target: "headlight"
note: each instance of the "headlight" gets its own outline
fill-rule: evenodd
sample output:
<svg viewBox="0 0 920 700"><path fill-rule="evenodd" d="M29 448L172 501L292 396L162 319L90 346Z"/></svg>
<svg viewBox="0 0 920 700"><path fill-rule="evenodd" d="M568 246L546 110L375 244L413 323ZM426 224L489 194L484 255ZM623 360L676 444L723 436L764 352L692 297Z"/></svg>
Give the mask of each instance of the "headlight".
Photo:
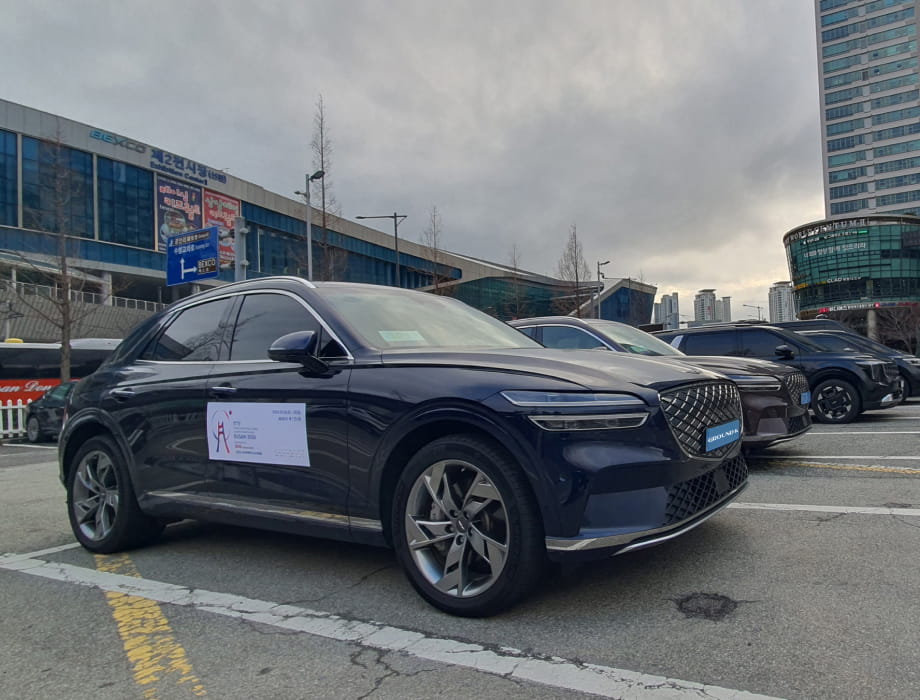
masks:
<svg viewBox="0 0 920 700"><path fill-rule="evenodd" d="M650 414L645 410L636 410L646 408L645 402L634 396L626 394L602 393L550 392L524 391L505 391L500 394L511 403L517 406L546 410L527 417L540 428L549 431L581 431L635 428L644 424ZM623 409L622 412L587 415L568 415L559 412L571 408L608 408Z"/></svg>
<svg viewBox="0 0 920 700"><path fill-rule="evenodd" d="M634 396L626 394L605 393L550 392L530 391L504 391L500 394L515 406L549 408L588 407L645 407L645 402Z"/></svg>
<svg viewBox="0 0 920 700"><path fill-rule="evenodd" d="M781 387L781 382L777 377L760 375L746 375L740 374L734 375L730 374L726 376L737 384L740 389L751 391L778 391Z"/></svg>
<svg viewBox="0 0 920 700"><path fill-rule="evenodd" d="M909 364L916 367L920 367L920 358L905 358L905 361Z"/></svg>
<svg viewBox="0 0 920 700"><path fill-rule="evenodd" d="M870 378L876 381L884 381L884 363L876 362L871 363L857 363Z"/></svg>

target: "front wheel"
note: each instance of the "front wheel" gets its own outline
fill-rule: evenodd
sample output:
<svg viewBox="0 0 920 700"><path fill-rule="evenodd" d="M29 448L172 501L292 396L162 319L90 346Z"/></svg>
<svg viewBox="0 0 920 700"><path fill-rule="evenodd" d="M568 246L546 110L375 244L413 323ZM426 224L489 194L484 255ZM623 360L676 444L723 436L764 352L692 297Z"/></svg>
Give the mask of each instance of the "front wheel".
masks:
<svg viewBox="0 0 920 700"><path fill-rule="evenodd" d="M67 479L67 507L72 530L77 540L88 550L99 553L110 553L138 546L153 540L163 529L163 523L143 514L137 502L126 465L120 451L110 438L96 437L87 441L76 454L70 466Z"/></svg>
<svg viewBox="0 0 920 700"><path fill-rule="evenodd" d="M838 424L850 423L861 413L861 404L859 394L853 385L845 380L837 379L829 379L821 382L814 389L811 405L816 421L821 423Z"/></svg>
<svg viewBox="0 0 920 700"><path fill-rule="evenodd" d="M408 464L396 487L391 524L397 556L409 580L422 597L437 608L455 615L474 617L493 615L509 607L527 594L538 580L545 558L542 521L528 483L518 467L496 445L475 436L455 435L439 439L422 448Z"/></svg>
<svg viewBox="0 0 920 700"><path fill-rule="evenodd" d="M33 415L28 418L26 426L26 438L31 443L37 443L41 441L43 437L39 421L36 416Z"/></svg>

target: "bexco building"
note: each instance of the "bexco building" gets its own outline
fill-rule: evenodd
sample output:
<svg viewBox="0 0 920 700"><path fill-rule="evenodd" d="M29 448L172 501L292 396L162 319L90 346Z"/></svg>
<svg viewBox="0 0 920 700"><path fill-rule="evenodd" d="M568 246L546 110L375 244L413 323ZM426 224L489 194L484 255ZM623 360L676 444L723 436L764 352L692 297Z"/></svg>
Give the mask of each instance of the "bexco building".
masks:
<svg viewBox="0 0 920 700"><path fill-rule="evenodd" d="M920 300L920 218L912 215L875 215L856 218L837 218L810 223L789 231L783 239L800 318L811 318L820 313L851 311L867 311L870 329L874 317L873 310L892 307L917 305Z"/></svg>
<svg viewBox="0 0 920 700"><path fill-rule="evenodd" d="M282 274L307 276L305 202L279 195L198 161L109 131L0 99L0 276L14 285L47 285L57 263L62 235L67 241L67 254L87 300L115 307L143 307L147 312L198 289L194 284L166 285L166 242L171 235L216 226L226 235L236 216L244 217L248 230L245 255L248 277ZM425 289L435 287L500 318L558 313L573 296L572 283L440 250L435 264L429 248L400 238L397 264L394 236L337 217L323 228L319 211L312 210L313 267L315 279L333 279ZM235 251L231 238L221 237L218 278L200 282L205 286L233 280ZM54 339L54 333L16 317L12 334L33 339ZM83 328L83 336L99 332Z"/></svg>

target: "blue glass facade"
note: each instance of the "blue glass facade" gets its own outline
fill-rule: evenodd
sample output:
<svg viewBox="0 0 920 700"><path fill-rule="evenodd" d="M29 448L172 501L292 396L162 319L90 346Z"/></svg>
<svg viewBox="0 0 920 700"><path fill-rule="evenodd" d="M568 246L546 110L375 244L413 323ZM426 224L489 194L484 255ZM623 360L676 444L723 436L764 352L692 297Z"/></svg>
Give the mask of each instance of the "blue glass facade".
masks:
<svg viewBox="0 0 920 700"><path fill-rule="evenodd" d="M150 171L102 157L97 157L97 172L99 215L99 236L100 240L132 246L152 249L154 244L155 219L153 193L153 175Z"/></svg>
<svg viewBox="0 0 920 700"><path fill-rule="evenodd" d="M9 226L16 226L18 222L18 204L17 200L18 184L18 170L17 141L16 134L0 129L0 225Z"/></svg>
<svg viewBox="0 0 920 700"><path fill-rule="evenodd" d="M880 216L853 219L829 220L814 223L794 229L785 235L784 242L797 305L801 312L811 313L920 303L920 217Z"/></svg>
<svg viewBox="0 0 920 700"><path fill-rule="evenodd" d="M25 228L65 233L69 235L90 238L94 237L94 223L93 160L91 154L58 144L41 141L28 137L22 137L22 184L23 218Z"/></svg>

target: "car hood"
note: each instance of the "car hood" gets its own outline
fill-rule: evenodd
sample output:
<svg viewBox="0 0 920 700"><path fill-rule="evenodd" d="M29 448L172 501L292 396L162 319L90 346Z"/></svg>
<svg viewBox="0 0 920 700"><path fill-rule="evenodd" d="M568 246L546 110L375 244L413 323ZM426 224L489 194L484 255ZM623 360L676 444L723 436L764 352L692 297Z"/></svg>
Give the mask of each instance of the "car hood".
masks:
<svg viewBox="0 0 920 700"><path fill-rule="evenodd" d="M699 367L725 374L734 374L782 376L796 372L794 368L769 361L752 358L744 358L724 356L688 356L674 359Z"/></svg>
<svg viewBox="0 0 920 700"><path fill-rule="evenodd" d="M599 350L563 350L544 348L521 348L523 349L451 352L447 351L387 351L380 356L385 366L433 366L470 368L540 376L577 385L581 388L598 391L625 391L638 394L646 394L650 388L656 392L683 383L723 378L713 372L686 364Z"/></svg>

